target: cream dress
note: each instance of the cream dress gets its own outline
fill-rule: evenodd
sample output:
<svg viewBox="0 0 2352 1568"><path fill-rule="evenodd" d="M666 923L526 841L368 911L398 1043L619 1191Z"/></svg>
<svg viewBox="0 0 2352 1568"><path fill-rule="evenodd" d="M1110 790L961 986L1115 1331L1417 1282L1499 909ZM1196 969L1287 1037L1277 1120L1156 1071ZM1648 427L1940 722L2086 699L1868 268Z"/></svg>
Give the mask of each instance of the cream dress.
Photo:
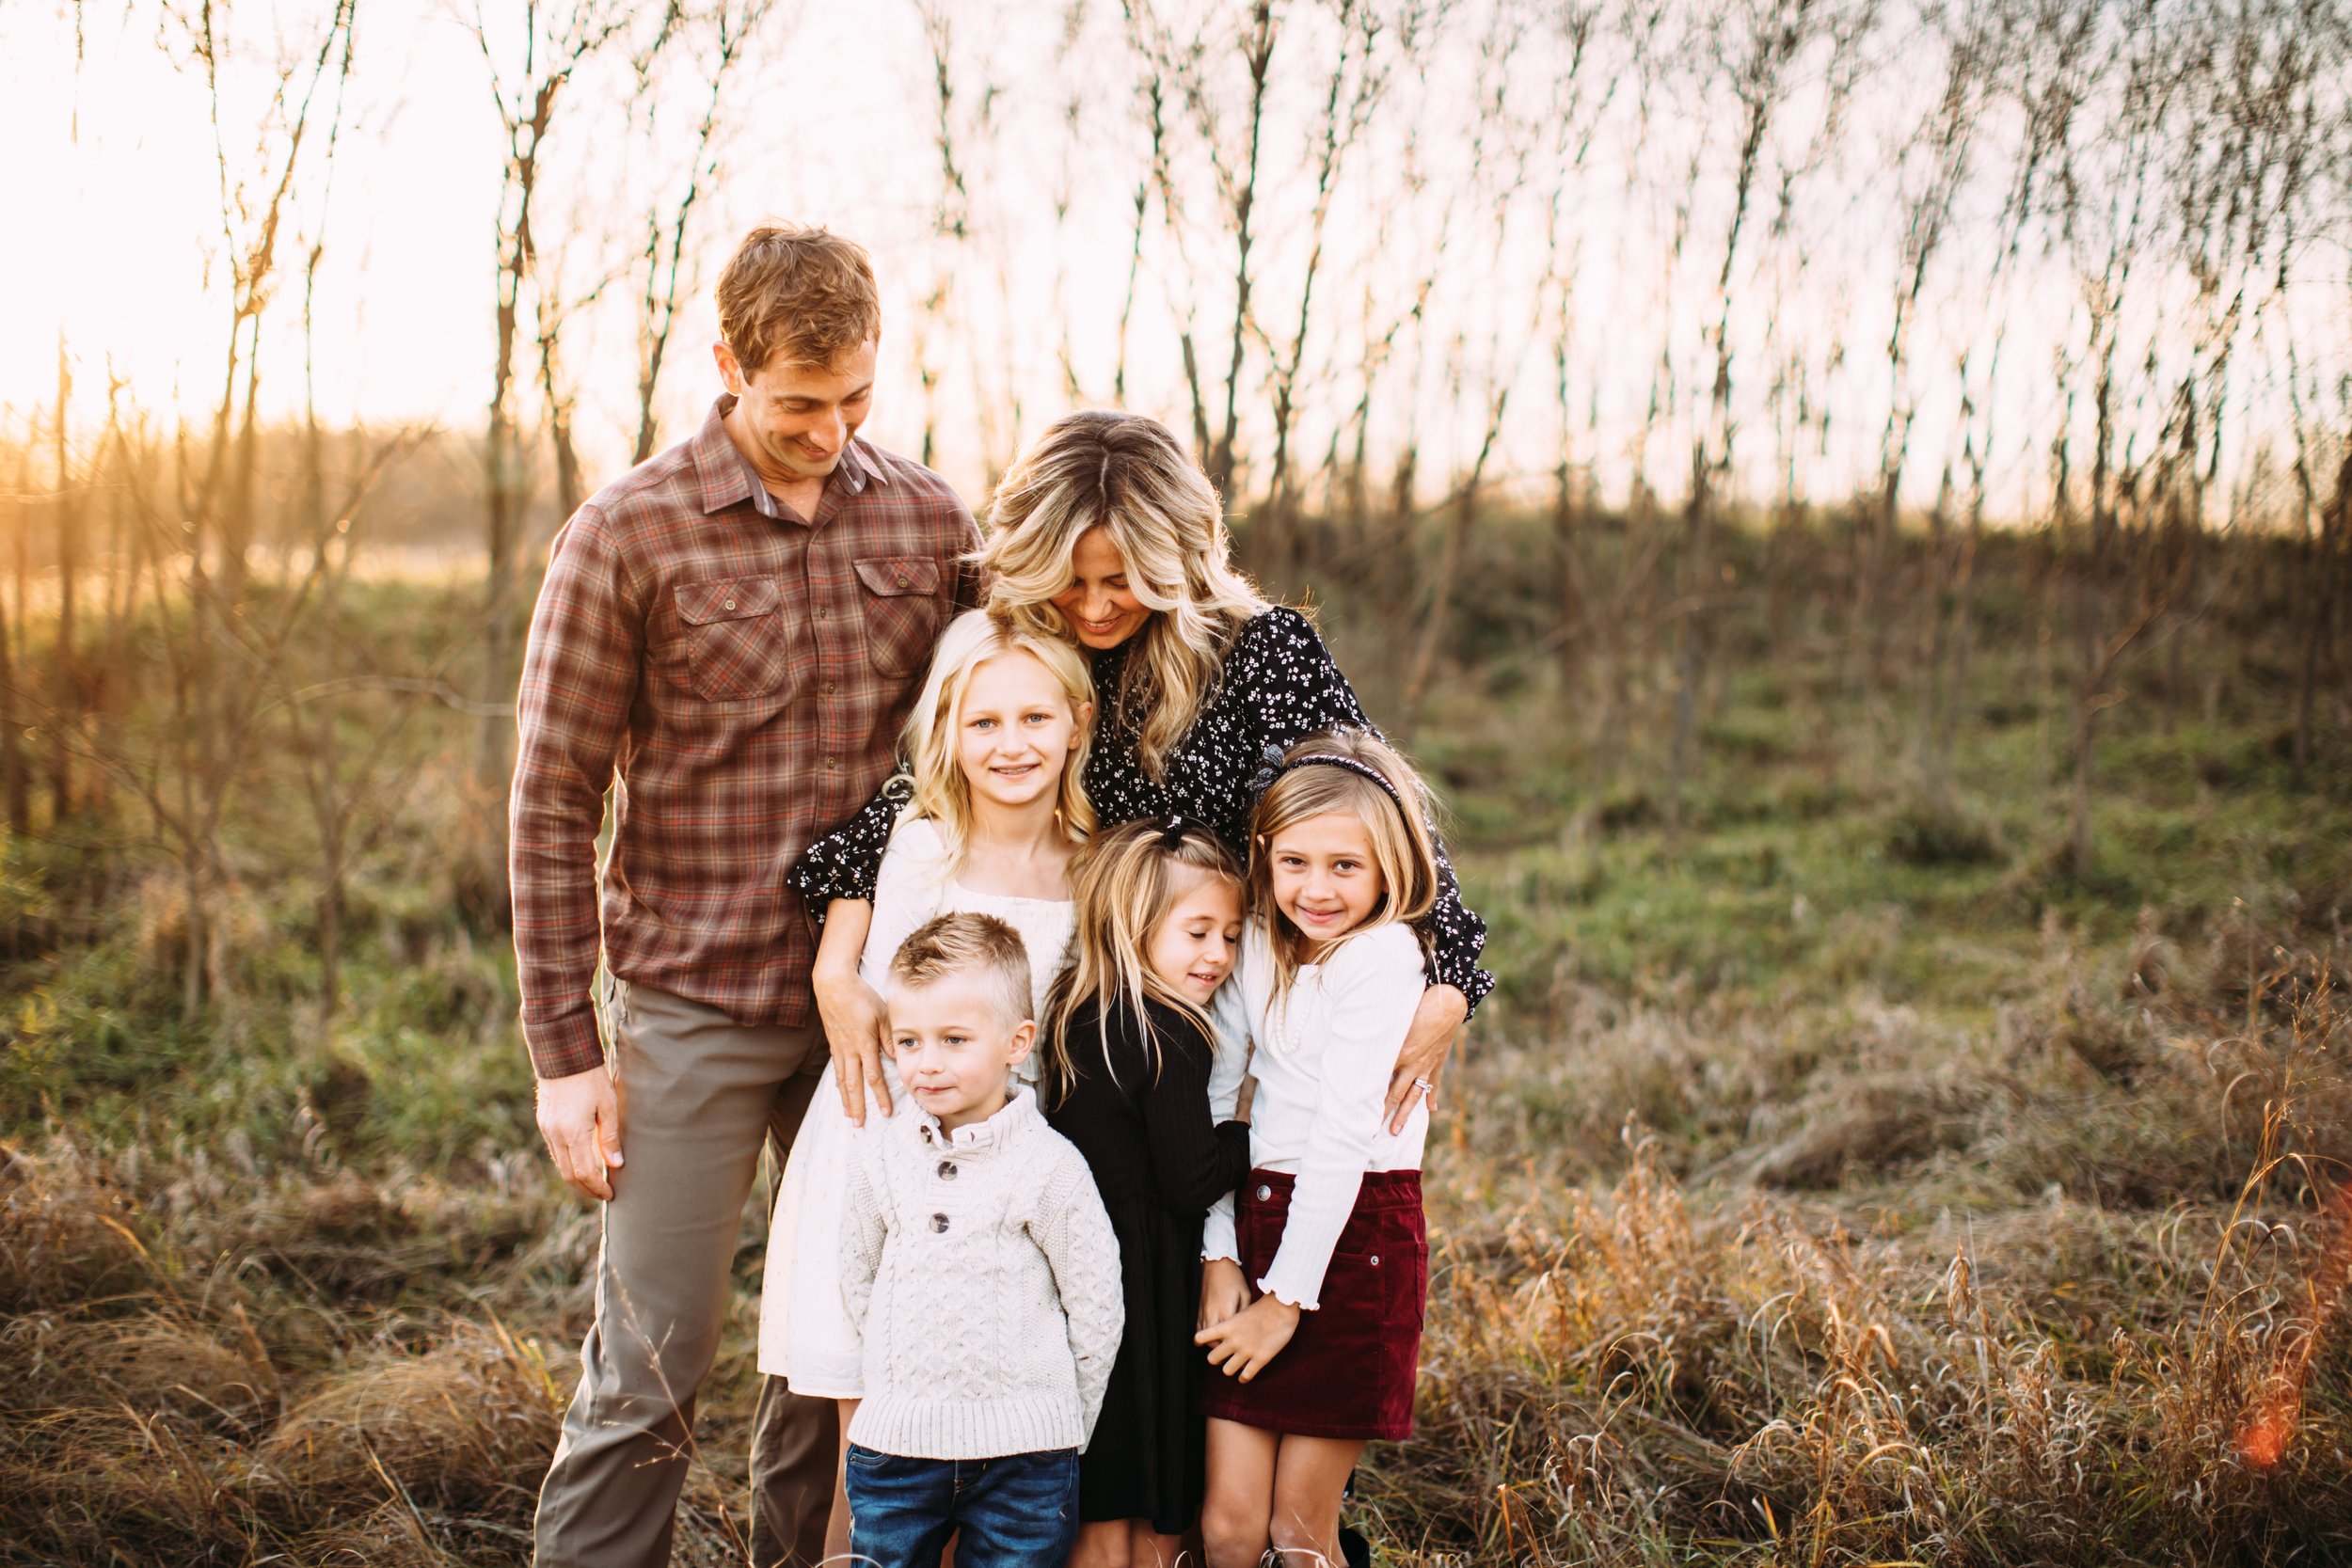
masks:
<svg viewBox="0 0 2352 1568"><path fill-rule="evenodd" d="M762 1291L757 1363L762 1373L785 1376L795 1394L837 1399L863 1398L859 1339L851 1332L842 1297L838 1227L846 1196L850 1140L874 1133L881 1115L870 1106L865 1129L851 1122L842 1108L835 1069L828 1063L793 1143L774 1212ZM965 911L992 914L1013 927L1027 947L1035 1005L1041 1014L1046 991L1069 951L1075 921L1073 902L992 895L969 890L954 879L947 847L930 819L901 816L878 872L871 926L861 961L860 975L880 993L890 958L911 932L938 914ZM914 1115L895 1065L886 1053L882 1063L896 1117ZM1035 1082L1035 1054L1015 1069L1025 1082Z"/></svg>

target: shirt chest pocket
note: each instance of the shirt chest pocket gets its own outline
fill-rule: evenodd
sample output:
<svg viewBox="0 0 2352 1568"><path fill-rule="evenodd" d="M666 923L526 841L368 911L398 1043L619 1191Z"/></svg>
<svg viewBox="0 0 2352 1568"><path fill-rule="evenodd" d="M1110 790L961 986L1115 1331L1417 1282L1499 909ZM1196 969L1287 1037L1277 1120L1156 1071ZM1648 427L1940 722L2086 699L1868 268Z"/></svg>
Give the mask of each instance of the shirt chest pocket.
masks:
<svg viewBox="0 0 2352 1568"><path fill-rule="evenodd" d="M780 587L773 577L745 577L676 585L673 591L689 685L696 695L711 702L788 696L794 674L793 628L780 612Z"/></svg>
<svg viewBox="0 0 2352 1568"><path fill-rule="evenodd" d="M882 674L904 677L921 673L927 666L946 617L948 600L941 594L942 569L935 557L897 555L858 558L853 562L860 584L868 653L875 669Z"/></svg>

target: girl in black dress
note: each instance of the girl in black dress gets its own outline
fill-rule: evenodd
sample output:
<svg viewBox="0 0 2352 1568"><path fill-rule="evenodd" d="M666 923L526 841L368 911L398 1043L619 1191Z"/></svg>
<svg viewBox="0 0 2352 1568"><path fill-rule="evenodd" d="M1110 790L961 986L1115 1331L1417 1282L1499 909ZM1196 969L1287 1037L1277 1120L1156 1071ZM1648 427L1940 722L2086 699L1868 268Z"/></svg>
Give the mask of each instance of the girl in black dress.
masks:
<svg viewBox="0 0 2352 1568"><path fill-rule="evenodd" d="M1079 1540L1072 1568L1172 1568L1205 1493L1204 1357L1193 1342L1200 1304L1202 1227L1209 1206L1232 1189L1250 1165L1247 1119L1213 1120L1212 1075L1220 1098L1238 1089L1243 1067L1238 1042L1220 1047L1209 1008L1234 963L1243 922L1241 867L1214 833L1179 816L1129 823L1095 838L1072 864L1077 937L1045 1008L1042 1097L1050 1123L1086 1156L1120 1245L1127 1324L1099 1419L1081 1464Z"/></svg>

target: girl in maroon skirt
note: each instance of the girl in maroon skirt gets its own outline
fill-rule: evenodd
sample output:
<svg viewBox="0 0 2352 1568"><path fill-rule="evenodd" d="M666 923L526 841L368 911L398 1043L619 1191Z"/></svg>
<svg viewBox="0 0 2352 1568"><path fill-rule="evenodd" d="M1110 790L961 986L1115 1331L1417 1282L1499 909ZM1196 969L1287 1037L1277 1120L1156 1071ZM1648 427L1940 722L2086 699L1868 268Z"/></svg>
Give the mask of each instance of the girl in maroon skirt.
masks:
<svg viewBox="0 0 2352 1568"><path fill-rule="evenodd" d="M1211 1211L1198 1342L1209 1347L1207 1470L1202 1528L1210 1568L1254 1568L1270 1544L1290 1563L1340 1563L1339 1510L1347 1477L1369 1440L1408 1437L1428 1266L1419 1176L1428 1120L1425 1092L1400 1133L1388 1131L1384 1094L1424 986L1424 955L1410 924L1431 907L1440 879L1423 786L1394 751L1362 732L1333 732L1305 740L1284 756L1251 818L1250 921L1237 979L1255 1038L1251 1165L1234 1204Z"/></svg>

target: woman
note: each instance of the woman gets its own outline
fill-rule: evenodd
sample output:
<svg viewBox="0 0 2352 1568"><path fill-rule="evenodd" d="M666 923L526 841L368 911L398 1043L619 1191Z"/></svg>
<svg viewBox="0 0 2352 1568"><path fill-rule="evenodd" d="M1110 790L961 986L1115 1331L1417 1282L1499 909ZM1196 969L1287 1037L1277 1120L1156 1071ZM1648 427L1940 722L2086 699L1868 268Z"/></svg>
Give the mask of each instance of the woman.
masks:
<svg viewBox="0 0 2352 1568"><path fill-rule="evenodd" d="M1098 704L1085 788L1102 826L1174 813L1202 821L1246 858L1253 776L1297 740L1321 730L1372 727L1310 621L1296 610L1267 604L1231 564L1229 537L1216 491L1167 426L1143 416L1092 410L1068 416L1045 432L1003 477L991 507L989 537L981 551L992 615L1012 626L1073 640L1089 652ZM1433 1087L1456 1029L1493 982L1477 965L1486 927L1465 906L1441 849L1442 884L1434 909L1416 926L1431 957L1426 990L1388 1090L1391 1125L1399 1128ZM790 876L808 907L829 922L850 920L862 942L878 867L899 812L887 788L842 830L816 843ZM880 1058L888 1037L880 998L852 975L818 980L818 1006L844 1084L880 1083Z"/></svg>

